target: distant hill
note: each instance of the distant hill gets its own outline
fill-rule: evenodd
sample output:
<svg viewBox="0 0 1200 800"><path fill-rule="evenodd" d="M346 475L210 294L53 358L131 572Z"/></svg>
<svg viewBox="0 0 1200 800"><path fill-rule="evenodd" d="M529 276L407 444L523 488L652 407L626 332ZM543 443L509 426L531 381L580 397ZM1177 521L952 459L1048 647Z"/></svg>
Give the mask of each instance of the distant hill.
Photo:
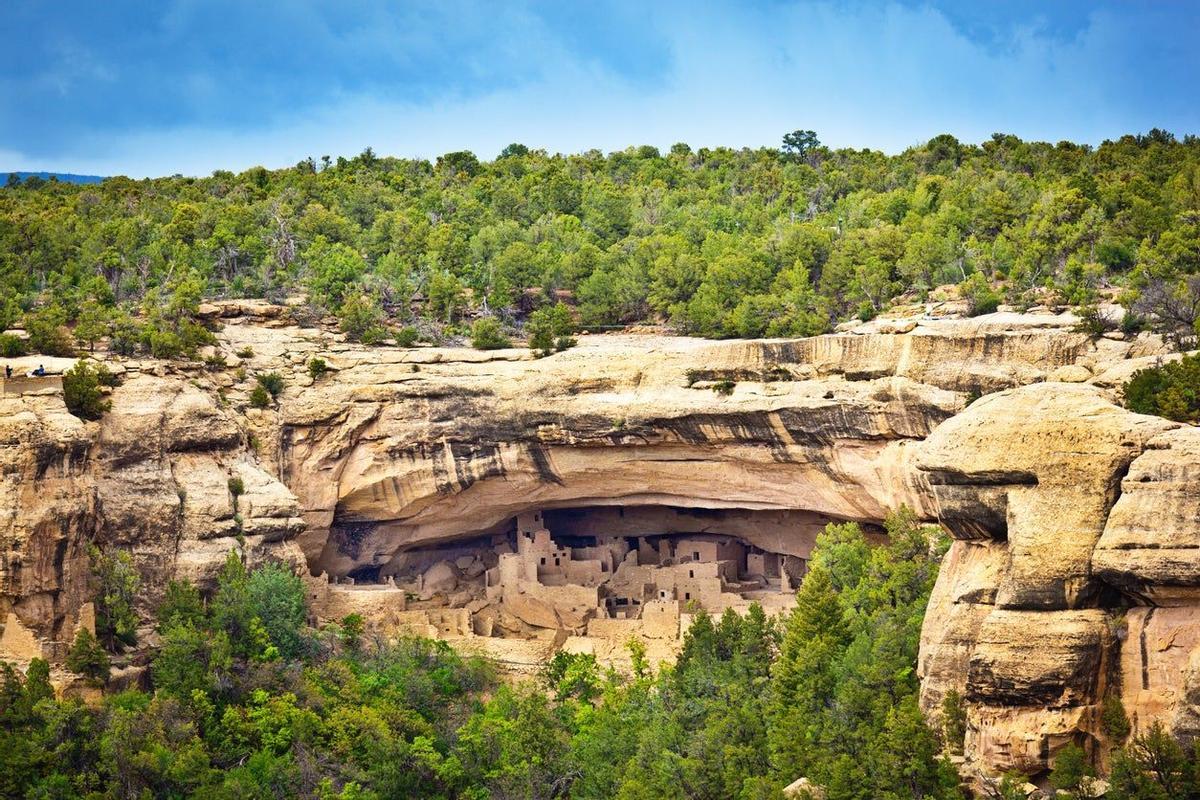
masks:
<svg viewBox="0 0 1200 800"><path fill-rule="evenodd" d="M52 177L61 182L77 184L94 184L102 182L105 178L104 176L82 175L67 173L12 171L14 172L0 172L0 181L6 180L9 175L15 174L23 181L30 177L37 177L47 181Z"/></svg>

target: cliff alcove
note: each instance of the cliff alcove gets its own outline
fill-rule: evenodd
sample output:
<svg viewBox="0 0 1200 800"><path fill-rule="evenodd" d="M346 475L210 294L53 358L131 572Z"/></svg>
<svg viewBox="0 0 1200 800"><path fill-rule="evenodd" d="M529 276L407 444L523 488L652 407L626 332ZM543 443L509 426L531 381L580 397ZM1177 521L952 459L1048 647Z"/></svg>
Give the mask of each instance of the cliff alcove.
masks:
<svg viewBox="0 0 1200 800"><path fill-rule="evenodd" d="M510 671L534 673L558 650L587 653L619 667L629 638L640 638L651 661L672 659L694 608L786 607L819 531L830 521L876 522L904 504L954 537L926 614L919 661L923 709L934 717L951 690L967 703L966 759L986 769L1039 772L1067 742L1100 742L1099 708L1119 694L1137 732L1160 720L1173 732L1197 731L1200 652L1196 429L1130 413L1116 404L1123 381L1167 354L1156 336L1089 337L1066 314L999 314L973 320L878 320L849 332L798 341L716 341L627 335L582 337L578 347L540 360L521 349L483 353L462 348L364 348L316 331L231 313L219 335L220 353L246 352L245 373L165 362L109 362L124 376L102 421L83 424L52 391L0 397L0 447L6 515L0 517L0 651L19 659L41 653L60 662L74 631L90 619L87 544L129 551L142 579L141 612L149 619L169 579L186 578L208 588L232 548L252 563L282 560L307 578L315 622L361 613L373 633L430 635L496 658ZM257 410L247 401L256 373L279 372L287 385L275 406ZM319 354L330 370L318 379L307 375L306 362ZM713 391L707 377L734 384L728 393Z"/></svg>

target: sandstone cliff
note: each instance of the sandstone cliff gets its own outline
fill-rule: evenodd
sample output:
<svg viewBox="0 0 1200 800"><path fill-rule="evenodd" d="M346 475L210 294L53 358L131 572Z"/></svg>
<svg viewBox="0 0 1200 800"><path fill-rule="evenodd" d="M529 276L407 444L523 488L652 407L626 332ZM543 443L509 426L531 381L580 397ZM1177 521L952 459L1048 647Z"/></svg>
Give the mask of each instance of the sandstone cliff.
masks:
<svg viewBox="0 0 1200 800"><path fill-rule="evenodd" d="M1070 316L997 314L972 320L884 320L848 332L806 340L717 342L646 336L584 336L578 348L540 360L521 349L484 353L458 348L362 348L326 331L293 327L272 308L225 309L217 350L226 368L146 362L117 364L126 374L102 423L84 423L69 415L54 391L0 398L0 618L9 619L1 642L34 642L56 657L89 596L87 543L130 548L143 575L148 610L170 576L209 580L231 548L293 564L313 576L383 580L413 566L416 549L491 535L522 511L596 506L689 508L789 514L786 529L744 524L740 535L777 552L805 556L826 520L875 522L902 503L943 524L955 538L926 618L920 666L926 710L934 715L950 688L966 698L970 726L965 756L982 769L1042 768L1065 741L1099 739L1098 707L1106 695L1119 693L1138 726L1160 718L1181 732L1200 728L1200 621L1196 548L1200 540L1196 430L1126 412L1113 404L1122 381L1166 352L1156 337L1091 337L1074 331ZM276 406L260 410L247 404L255 374L279 371L288 383ZM531 663L563 641L561 633L523 645ZM324 358L331 372L313 381L305 367L313 356ZM448 613L428 624L459 631L465 623ZM336 598L335 607L358 608L365 595ZM399 595L384 584L367 600ZM239 478L246 492L235 498L229 479ZM498 628L525 624L500 614ZM485 568L464 555L461 570Z"/></svg>

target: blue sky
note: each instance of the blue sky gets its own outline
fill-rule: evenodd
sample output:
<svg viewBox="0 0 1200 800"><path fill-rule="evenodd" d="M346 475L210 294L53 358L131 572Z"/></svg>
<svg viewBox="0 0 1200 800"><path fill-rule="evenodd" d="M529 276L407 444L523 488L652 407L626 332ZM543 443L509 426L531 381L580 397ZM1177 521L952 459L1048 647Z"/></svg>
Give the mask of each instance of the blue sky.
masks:
<svg viewBox="0 0 1200 800"><path fill-rule="evenodd" d="M370 145L380 154L427 157L468 148L489 159L512 140L559 152L619 149L632 144L776 145L785 130L814 129L831 146L873 147L895 152L945 131L975 143L1000 130L1033 139L1092 142L1158 126L1180 134L1200 131L1200 3L1183 0L1084 2L1069 0L831 2L531 2L300 0L270 3L235 0L6 0L0 24L0 168L141 176L290 165L307 156L352 155Z"/></svg>

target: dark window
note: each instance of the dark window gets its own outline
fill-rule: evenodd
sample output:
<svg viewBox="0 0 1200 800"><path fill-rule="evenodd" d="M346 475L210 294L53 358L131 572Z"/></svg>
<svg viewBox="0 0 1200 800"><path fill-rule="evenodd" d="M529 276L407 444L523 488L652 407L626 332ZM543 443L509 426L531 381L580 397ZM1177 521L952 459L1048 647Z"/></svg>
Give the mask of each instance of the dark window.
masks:
<svg viewBox="0 0 1200 800"><path fill-rule="evenodd" d="M685 600L690 600L690 593L685 593Z"/></svg>
<svg viewBox="0 0 1200 800"><path fill-rule="evenodd" d="M559 566L560 564L560 559L556 557L555 560L555 566Z"/></svg>
<svg viewBox="0 0 1200 800"><path fill-rule="evenodd" d="M700 553L698 551L694 551L693 554L693 560L698 561L699 561L700 557Z"/></svg>
<svg viewBox="0 0 1200 800"><path fill-rule="evenodd" d="M694 578L694 570L689 570L689 578Z"/></svg>
<svg viewBox="0 0 1200 800"><path fill-rule="evenodd" d="M545 565L546 563L546 558L544 557L543 556L540 560L541 565Z"/></svg>
<svg viewBox="0 0 1200 800"><path fill-rule="evenodd" d="M607 572L608 568L607 563L602 562L601 567L602 572Z"/></svg>

